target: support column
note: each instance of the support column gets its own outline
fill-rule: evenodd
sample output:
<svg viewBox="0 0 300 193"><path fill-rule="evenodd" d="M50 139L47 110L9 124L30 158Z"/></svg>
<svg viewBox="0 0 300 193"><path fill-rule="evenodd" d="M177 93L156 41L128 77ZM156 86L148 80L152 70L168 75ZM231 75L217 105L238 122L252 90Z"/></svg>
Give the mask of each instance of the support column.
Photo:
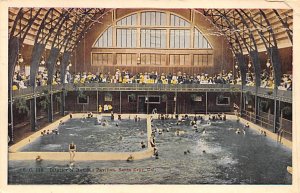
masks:
<svg viewBox="0 0 300 193"><path fill-rule="evenodd" d="M31 131L36 131L37 125L36 110L36 97L34 93L34 97L31 99L30 100L30 117ZM35 93L35 88L34 91Z"/></svg>
<svg viewBox="0 0 300 193"><path fill-rule="evenodd" d="M49 96L49 100L48 115L48 121L52 123L53 121L53 98L52 85L50 85Z"/></svg>
<svg viewBox="0 0 300 193"><path fill-rule="evenodd" d="M255 91L255 108L254 106L255 110L254 114L255 112L254 116L255 120L254 123L257 123L258 121L257 122L258 118L259 109L258 106L258 95L257 97L258 93L258 87L256 84Z"/></svg>
<svg viewBox="0 0 300 193"><path fill-rule="evenodd" d="M147 102L147 115L149 112L149 98L148 94L149 95L147 90L147 94L146 99L148 99L144 101Z"/></svg>
<svg viewBox="0 0 300 193"><path fill-rule="evenodd" d="M121 115L122 111L122 101L121 103L122 99L121 101L122 97L121 99L121 92L123 91L120 91L119 96L119 106L120 104L119 108L119 112Z"/></svg>
<svg viewBox="0 0 300 193"><path fill-rule="evenodd" d="M273 127L273 132L276 133L277 131L277 122L279 121L280 115L281 114L277 113L281 111L277 110L277 98L276 100L277 96L277 88L275 88L274 91L274 118L273 122L274 120Z"/></svg>
<svg viewBox="0 0 300 193"><path fill-rule="evenodd" d="M19 38L12 36L9 41L8 60L8 135L10 138L10 142L13 142L14 140L14 130L13 111L13 102L12 85L13 77L15 66L16 65L19 51Z"/></svg>
<svg viewBox="0 0 300 193"><path fill-rule="evenodd" d="M205 113L207 116L208 106L208 92L206 90L206 98L205 109Z"/></svg>
<svg viewBox="0 0 300 193"><path fill-rule="evenodd" d="M60 108L60 112L61 116L64 116L65 114L65 93L64 95L65 90L64 92L65 89L63 87L61 94L60 92L61 101Z"/></svg>
<svg viewBox="0 0 300 193"><path fill-rule="evenodd" d="M244 106L243 101L243 97L244 99L243 91L244 87L243 84L241 88L240 99L240 104L239 109L240 107L239 111L240 109L240 116L242 116L243 110L243 104Z"/></svg>
<svg viewBox="0 0 300 193"><path fill-rule="evenodd" d="M175 95L174 99L176 100L174 100L175 104L174 109L174 114L177 114L177 91L176 90Z"/></svg>
<svg viewBox="0 0 300 193"><path fill-rule="evenodd" d="M61 80L61 83L63 86L61 94L61 109L60 107L61 115L64 116L65 114L65 82L64 84L65 78L66 70L68 63L71 53L69 52L65 52L63 55L62 61L61 64L60 72L61 78L60 76Z"/></svg>
<svg viewBox="0 0 300 193"><path fill-rule="evenodd" d="M96 93L97 103L97 113L99 113L99 93L97 89Z"/></svg>

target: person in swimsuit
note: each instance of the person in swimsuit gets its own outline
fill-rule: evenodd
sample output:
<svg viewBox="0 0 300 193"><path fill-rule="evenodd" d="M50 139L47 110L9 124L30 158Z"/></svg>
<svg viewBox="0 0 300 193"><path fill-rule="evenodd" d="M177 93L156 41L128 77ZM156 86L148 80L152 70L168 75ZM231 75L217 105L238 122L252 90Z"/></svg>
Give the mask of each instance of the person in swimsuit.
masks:
<svg viewBox="0 0 300 193"><path fill-rule="evenodd" d="M73 163L74 161L75 154L76 150L76 145L72 142L73 143L69 144L69 148L70 158L70 163Z"/></svg>

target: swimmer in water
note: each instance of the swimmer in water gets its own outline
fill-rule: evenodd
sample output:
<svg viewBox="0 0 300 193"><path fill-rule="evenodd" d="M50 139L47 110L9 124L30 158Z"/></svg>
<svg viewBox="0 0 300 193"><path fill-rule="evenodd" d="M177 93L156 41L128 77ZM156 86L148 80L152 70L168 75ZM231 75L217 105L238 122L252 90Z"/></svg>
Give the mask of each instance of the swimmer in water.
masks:
<svg viewBox="0 0 300 193"><path fill-rule="evenodd" d="M130 155L127 159L126 161L128 162L132 162L134 159L132 155Z"/></svg>
<svg viewBox="0 0 300 193"><path fill-rule="evenodd" d="M121 141L123 139L122 135L121 137L120 135L118 139Z"/></svg>
<svg viewBox="0 0 300 193"><path fill-rule="evenodd" d="M244 127L249 128L249 123L248 121Z"/></svg>
<svg viewBox="0 0 300 193"><path fill-rule="evenodd" d="M38 155L35 160L37 161L35 162L41 162L43 160L40 155Z"/></svg>
<svg viewBox="0 0 300 193"><path fill-rule="evenodd" d="M160 130L159 128L158 133L158 134L162 134L163 133L161 128Z"/></svg>
<svg viewBox="0 0 300 193"><path fill-rule="evenodd" d="M242 133L241 132L239 128L238 128L235 133L238 134Z"/></svg>
<svg viewBox="0 0 300 193"><path fill-rule="evenodd" d="M141 144L141 148L146 148L146 146L142 140Z"/></svg>
<svg viewBox="0 0 300 193"><path fill-rule="evenodd" d="M120 126L118 125L120 124L116 123L116 127Z"/></svg>

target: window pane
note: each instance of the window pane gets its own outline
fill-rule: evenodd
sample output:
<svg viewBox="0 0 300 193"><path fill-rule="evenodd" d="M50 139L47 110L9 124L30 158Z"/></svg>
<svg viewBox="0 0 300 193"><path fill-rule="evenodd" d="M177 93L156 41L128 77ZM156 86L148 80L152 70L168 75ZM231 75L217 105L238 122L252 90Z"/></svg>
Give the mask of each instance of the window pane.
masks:
<svg viewBox="0 0 300 193"><path fill-rule="evenodd" d="M151 24L149 25L155 26L155 12L151 12L151 17L150 15L151 20Z"/></svg>
<svg viewBox="0 0 300 193"><path fill-rule="evenodd" d="M174 48L175 46L175 42L174 37L175 33L174 35L174 30L170 30L170 48Z"/></svg>
<svg viewBox="0 0 300 193"><path fill-rule="evenodd" d="M157 26L161 25L161 21L160 23L161 17L160 18L161 14L160 12L156 12L156 24Z"/></svg>
<svg viewBox="0 0 300 193"><path fill-rule="evenodd" d="M174 26L174 19L175 21L174 15L171 14L170 19L170 25L173 26Z"/></svg>
<svg viewBox="0 0 300 193"><path fill-rule="evenodd" d="M141 47L144 47L142 48L146 47L146 46L145 42L146 44L145 37L145 30L142 29L141 32Z"/></svg>
<svg viewBox="0 0 300 193"><path fill-rule="evenodd" d="M151 21L150 18L151 20L150 12L146 12L146 16L145 14L146 18L145 26L146 24L146 26L150 25Z"/></svg>
<svg viewBox="0 0 300 193"><path fill-rule="evenodd" d="M179 30L180 34L179 32L179 41L180 45L179 43L179 48L184 48L184 42L185 44L184 40L185 42L185 37L184 30Z"/></svg>
<svg viewBox="0 0 300 193"><path fill-rule="evenodd" d="M135 48L137 43L136 36L137 36L136 29L132 29L132 36L131 41L132 41L131 45L133 45L131 47Z"/></svg>
<svg viewBox="0 0 300 193"><path fill-rule="evenodd" d="M174 30L175 32L174 38L175 42L174 44L174 48L179 48L179 39L180 37L179 30Z"/></svg>
<svg viewBox="0 0 300 193"><path fill-rule="evenodd" d="M174 26L179 26L179 17L175 16Z"/></svg>
<svg viewBox="0 0 300 193"><path fill-rule="evenodd" d="M109 27L108 32L108 47L112 47L112 27Z"/></svg>
<svg viewBox="0 0 300 193"><path fill-rule="evenodd" d="M150 30L146 30L146 47L149 48L150 46Z"/></svg>
<svg viewBox="0 0 300 193"><path fill-rule="evenodd" d="M167 17L165 13L161 13L160 17L161 23L161 25L166 25L167 19Z"/></svg>
<svg viewBox="0 0 300 193"><path fill-rule="evenodd" d="M126 47L131 48L132 43L131 38L131 29L127 29L126 32L127 30L127 43Z"/></svg>
<svg viewBox="0 0 300 193"><path fill-rule="evenodd" d="M161 46L160 40L160 36L161 30L155 30L155 45L156 43L155 47L158 48L162 47Z"/></svg>
<svg viewBox="0 0 300 193"><path fill-rule="evenodd" d="M161 30L161 48L166 48L166 40L167 42L166 37L166 30Z"/></svg>
<svg viewBox="0 0 300 193"><path fill-rule="evenodd" d="M107 47L107 31L105 31L102 37L103 39L103 47Z"/></svg>
<svg viewBox="0 0 300 193"><path fill-rule="evenodd" d="M184 48L190 48L190 30L185 30L185 43Z"/></svg>
<svg viewBox="0 0 300 193"><path fill-rule="evenodd" d="M126 29L122 29L122 42L121 47L126 47Z"/></svg>
<svg viewBox="0 0 300 193"><path fill-rule="evenodd" d="M151 44L151 48L155 48L155 30L150 30L151 35L150 38Z"/></svg>
<svg viewBox="0 0 300 193"><path fill-rule="evenodd" d="M137 24L137 14L133 14L135 15L132 15L132 23L130 24L135 25Z"/></svg>
<svg viewBox="0 0 300 193"><path fill-rule="evenodd" d="M145 13L144 11L141 15L141 25L144 26L145 24Z"/></svg>

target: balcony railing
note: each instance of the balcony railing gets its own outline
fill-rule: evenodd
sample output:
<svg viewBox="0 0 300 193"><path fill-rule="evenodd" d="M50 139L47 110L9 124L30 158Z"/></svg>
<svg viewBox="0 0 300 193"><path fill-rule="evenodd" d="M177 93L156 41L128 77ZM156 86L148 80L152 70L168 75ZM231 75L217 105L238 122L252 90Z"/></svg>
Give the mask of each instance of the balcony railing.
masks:
<svg viewBox="0 0 300 193"><path fill-rule="evenodd" d="M241 85L223 84L178 84L174 85L170 84L136 84L114 83L93 83L75 84L71 84L59 85L54 85L40 86L35 88L31 87L24 89L13 91L13 97L16 98L21 97L28 98L32 98L34 95L39 96L45 95L46 91L54 93L60 92L64 89L70 91L82 90L87 91L152 91L175 92L241 92ZM292 103L292 91L277 90L277 99L283 101ZM266 98L274 99L274 90L266 88L258 88L258 96ZM245 86L243 91L249 91L253 94L255 94L256 89L255 87Z"/></svg>

